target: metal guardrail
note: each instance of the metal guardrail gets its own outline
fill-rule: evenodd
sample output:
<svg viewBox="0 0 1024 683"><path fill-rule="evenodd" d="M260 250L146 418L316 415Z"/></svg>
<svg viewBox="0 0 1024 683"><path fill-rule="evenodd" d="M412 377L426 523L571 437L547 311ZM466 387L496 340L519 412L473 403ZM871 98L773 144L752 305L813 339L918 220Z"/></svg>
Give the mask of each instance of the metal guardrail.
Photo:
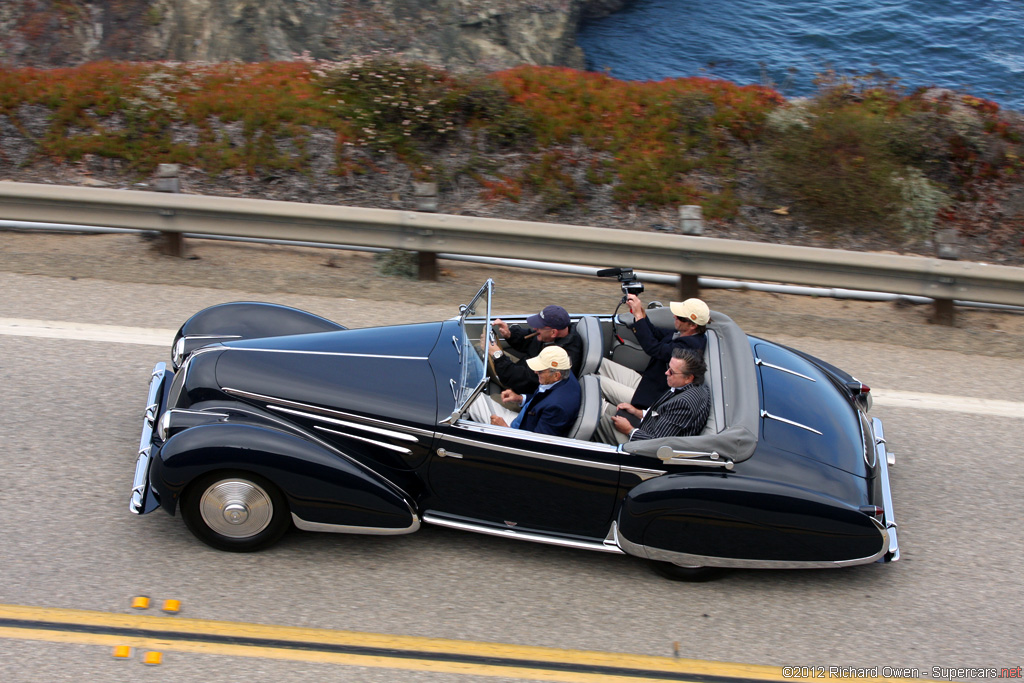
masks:
<svg viewBox="0 0 1024 683"><path fill-rule="evenodd" d="M92 225L153 230L177 235L187 233L304 241L410 250L430 257L443 252L602 266L617 264L682 276L683 288L695 288L697 275L830 287L876 290L935 299L939 312L947 305L951 320L953 299L1024 306L1024 268L930 258L746 242L713 238L428 213L261 200L6 182L0 182L0 219Z"/></svg>

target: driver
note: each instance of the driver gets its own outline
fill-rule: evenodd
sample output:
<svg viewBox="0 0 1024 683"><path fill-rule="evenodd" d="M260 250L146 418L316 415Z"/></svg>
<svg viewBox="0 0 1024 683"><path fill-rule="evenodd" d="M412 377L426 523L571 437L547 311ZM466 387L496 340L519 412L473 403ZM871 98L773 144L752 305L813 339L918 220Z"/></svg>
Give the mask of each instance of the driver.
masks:
<svg viewBox="0 0 1024 683"><path fill-rule="evenodd" d="M501 397L504 402L522 405L518 413L507 409L486 396L479 396L469 407L468 414L472 420L536 433L566 436L576 419L581 405L581 388L571 369L571 363L565 349L554 345L543 348L538 355L527 360L525 364L534 374L538 383L537 391L522 396L510 389L503 390Z"/></svg>
<svg viewBox="0 0 1024 683"><path fill-rule="evenodd" d="M566 351L573 369L581 367L583 354L583 340L571 326L569 314L562 306L548 305L540 313L527 317L527 325L535 331L531 334L519 325L509 325L499 318L494 320L493 327L512 349L521 353L524 358L536 357L545 347L556 345ZM494 341L488 349L493 365L495 378L502 386L520 394L531 394L538 390L538 381L535 373L503 352L500 346Z"/></svg>

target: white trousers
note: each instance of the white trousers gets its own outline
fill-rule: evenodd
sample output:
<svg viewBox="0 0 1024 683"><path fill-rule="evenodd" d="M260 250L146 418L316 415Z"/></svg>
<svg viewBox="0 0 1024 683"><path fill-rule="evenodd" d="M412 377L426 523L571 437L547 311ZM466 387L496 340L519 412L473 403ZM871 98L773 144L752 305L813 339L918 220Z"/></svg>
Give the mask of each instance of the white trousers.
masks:
<svg viewBox="0 0 1024 683"><path fill-rule="evenodd" d="M495 401L485 394L481 394L469 405L468 410L463 414L469 417L472 421L485 424L490 424L490 419L491 415L497 415L503 418L507 424L511 425L512 421L519 415L518 411L513 411L507 408L502 404Z"/></svg>
<svg viewBox="0 0 1024 683"><path fill-rule="evenodd" d="M601 377L601 388L604 399L614 406L618 406L618 404L631 402L634 393L641 380L641 374L627 367L605 358L600 365L596 373Z"/></svg>

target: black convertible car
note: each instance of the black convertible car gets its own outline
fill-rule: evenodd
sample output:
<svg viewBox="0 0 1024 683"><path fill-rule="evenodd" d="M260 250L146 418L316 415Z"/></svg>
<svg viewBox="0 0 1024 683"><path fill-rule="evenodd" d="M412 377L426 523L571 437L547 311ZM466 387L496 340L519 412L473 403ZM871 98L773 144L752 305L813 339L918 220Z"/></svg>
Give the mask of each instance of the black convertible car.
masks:
<svg viewBox="0 0 1024 683"><path fill-rule="evenodd" d="M138 515L160 507L172 514L179 510L189 529L203 542L226 551L254 551L272 544L293 525L303 530L363 534L407 534L426 523L486 534L645 558L670 579L704 579L716 568L823 568L892 561L899 557L888 470L895 460L885 445L881 420L869 418L870 390L848 374L812 356L746 334L723 313L712 312L706 357L713 409L702 434L610 446L593 440L601 405L597 367L605 356L640 370L648 360L620 316L572 316L586 348L579 374L583 405L569 437L548 436L470 421L462 412L489 385L486 351L480 343L492 320L490 280L454 319L433 323L354 330L297 309L262 303L229 303L205 309L184 323L173 342L171 365L157 364L151 379L130 507ZM671 329L670 309L654 307L648 311L653 323ZM501 316L512 323L526 316Z"/></svg>

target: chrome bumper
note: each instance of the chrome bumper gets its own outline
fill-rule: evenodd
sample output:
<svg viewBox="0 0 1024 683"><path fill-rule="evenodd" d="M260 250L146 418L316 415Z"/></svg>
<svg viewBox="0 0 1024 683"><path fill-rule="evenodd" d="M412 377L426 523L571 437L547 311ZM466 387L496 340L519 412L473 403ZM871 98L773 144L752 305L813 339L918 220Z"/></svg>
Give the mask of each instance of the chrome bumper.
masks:
<svg viewBox="0 0 1024 683"><path fill-rule="evenodd" d="M884 435L882 421L877 418L872 418L872 429L874 434L876 457L879 467L879 475L881 479L882 495L882 507L884 511L884 524L889 537L889 546L888 551L883 558L884 561L897 561L900 556L897 538L897 525L895 521L889 475L889 466L894 464L894 456L888 452Z"/></svg>
<svg viewBox="0 0 1024 683"><path fill-rule="evenodd" d="M137 514L147 513L159 505L149 486L149 473L151 461L152 436L159 416L161 395L165 378L167 374L165 363L160 362L154 368L150 381L142 432L140 442L129 508L132 513Z"/></svg>

